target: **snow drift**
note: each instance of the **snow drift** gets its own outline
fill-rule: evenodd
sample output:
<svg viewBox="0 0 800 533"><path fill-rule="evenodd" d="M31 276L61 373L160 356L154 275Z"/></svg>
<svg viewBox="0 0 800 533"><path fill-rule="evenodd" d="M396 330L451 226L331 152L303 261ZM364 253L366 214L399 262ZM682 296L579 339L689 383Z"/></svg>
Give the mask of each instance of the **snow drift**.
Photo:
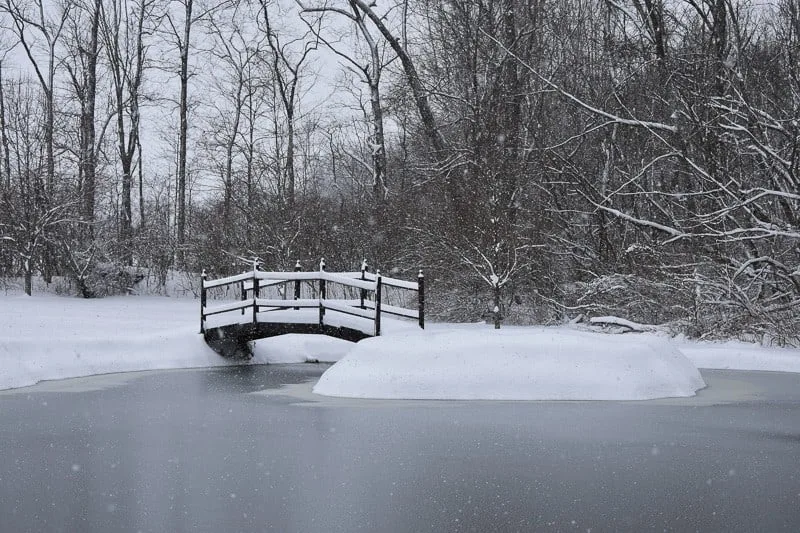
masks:
<svg viewBox="0 0 800 533"><path fill-rule="evenodd" d="M691 396L706 385L694 365L668 341L644 336L626 337L548 328L509 328L497 331L484 328L470 328L406 334L370 339L358 343L351 352L327 371L313 389L315 393L329 396L395 399L573 400L641 400L668 397Z"/></svg>
<svg viewBox="0 0 800 533"><path fill-rule="evenodd" d="M329 363L338 361L346 355L355 344L347 341L323 335L310 335L288 334L283 336L261 339L254 342L252 363L259 364L283 364L317 362Z"/></svg>

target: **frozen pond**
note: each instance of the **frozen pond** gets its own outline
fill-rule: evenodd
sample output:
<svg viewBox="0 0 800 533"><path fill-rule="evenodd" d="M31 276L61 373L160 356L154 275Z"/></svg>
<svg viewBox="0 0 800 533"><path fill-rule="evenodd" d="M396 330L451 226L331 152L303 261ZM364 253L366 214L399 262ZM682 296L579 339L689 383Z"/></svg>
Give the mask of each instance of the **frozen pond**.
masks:
<svg viewBox="0 0 800 533"><path fill-rule="evenodd" d="M763 531L800 531L800 374L701 371L709 387L694 398L640 402L484 402L347 400L318 397L310 393L311 384L327 367L323 365L284 365L120 374L56 382L0 393L0 531L320 531L640 531L644 530Z"/></svg>

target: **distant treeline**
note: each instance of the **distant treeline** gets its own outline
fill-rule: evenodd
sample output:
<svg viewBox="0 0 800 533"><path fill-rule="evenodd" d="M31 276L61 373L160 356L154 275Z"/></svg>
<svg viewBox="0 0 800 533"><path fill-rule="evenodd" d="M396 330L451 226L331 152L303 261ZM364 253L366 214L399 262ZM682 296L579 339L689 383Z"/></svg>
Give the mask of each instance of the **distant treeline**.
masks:
<svg viewBox="0 0 800 533"><path fill-rule="evenodd" d="M795 343L800 323L800 0L448 0L333 1L243 0L0 0L3 58L0 69L0 276L21 278L28 291L32 275L69 275L82 296L105 294L102 274L110 264L164 273L173 268L229 273L244 268L244 259L257 256L271 269L291 269L297 259L312 266L323 256L332 269L355 269L363 258L384 271L427 271L432 311L446 319L477 319L498 311L512 322L554 322L584 316L613 315L640 323L665 324L692 336L739 336ZM334 96L320 104L308 95L328 83Z"/></svg>

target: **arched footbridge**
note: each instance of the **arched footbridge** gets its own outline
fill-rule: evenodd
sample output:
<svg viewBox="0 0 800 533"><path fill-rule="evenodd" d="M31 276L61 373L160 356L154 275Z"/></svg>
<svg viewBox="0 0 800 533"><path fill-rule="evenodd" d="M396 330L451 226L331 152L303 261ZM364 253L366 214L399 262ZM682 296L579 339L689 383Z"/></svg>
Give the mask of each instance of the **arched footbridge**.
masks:
<svg viewBox="0 0 800 533"><path fill-rule="evenodd" d="M298 262L294 271L280 272L268 272L260 270L255 262L252 270L241 274L211 280L204 270L201 281L201 304L200 331L208 345L223 356L246 357L250 355L248 343L254 340L292 333L327 335L354 342L379 335L390 316L416 321L420 328L424 328L425 291L423 274L420 270L416 281L408 281L381 275L380 271L369 272L364 261L359 272L327 272L323 260L318 271L302 271Z"/></svg>

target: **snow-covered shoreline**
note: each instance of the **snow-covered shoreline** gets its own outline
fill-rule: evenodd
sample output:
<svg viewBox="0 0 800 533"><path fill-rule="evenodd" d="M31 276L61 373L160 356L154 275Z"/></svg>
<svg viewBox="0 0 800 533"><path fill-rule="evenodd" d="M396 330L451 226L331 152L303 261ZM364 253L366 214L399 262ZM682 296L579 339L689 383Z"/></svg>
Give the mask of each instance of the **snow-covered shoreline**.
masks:
<svg viewBox="0 0 800 533"><path fill-rule="evenodd" d="M124 296L90 300L55 296L14 296L0 297L0 390L29 386L41 381L120 372L224 366L241 363L222 358L207 346L199 332L199 300L151 296ZM338 361L350 348L350 343L325 337L287 336L283 338L258 341L251 364L278 363L300 363L313 360L328 362Z"/></svg>
<svg viewBox="0 0 800 533"><path fill-rule="evenodd" d="M0 389L24 387L42 381L108 373L147 370L221 366L229 363L207 347L189 319L197 306L192 301L157 297L121 297L91 300L52 296L7 296L0 299Z"/></svg>
<svg viewBox="0 0 800 533"><path fill-rule="evenodd" d="M767 348L735 342L705 343L667 340L651 334L611 335L581 332L567 328L509 327L496 332L484 324L431 324L425 332L401 330L356 345L328 337L293 335L257 341L252 364L344 361L330 368L317 387L317 392L363 397L490 398L519 399L628 399L691 394L701 386L693 367L800 372L800 350ZM89 300L52 296L0 296L0 389L24 387L42 381L118 372L223 366L237 363L224 359L207 347L198 333L198 301L192 299L140 296L131 296ZM332 388L334 377L340 382ZM618 385L627 381L627 388Z"/></svg>

